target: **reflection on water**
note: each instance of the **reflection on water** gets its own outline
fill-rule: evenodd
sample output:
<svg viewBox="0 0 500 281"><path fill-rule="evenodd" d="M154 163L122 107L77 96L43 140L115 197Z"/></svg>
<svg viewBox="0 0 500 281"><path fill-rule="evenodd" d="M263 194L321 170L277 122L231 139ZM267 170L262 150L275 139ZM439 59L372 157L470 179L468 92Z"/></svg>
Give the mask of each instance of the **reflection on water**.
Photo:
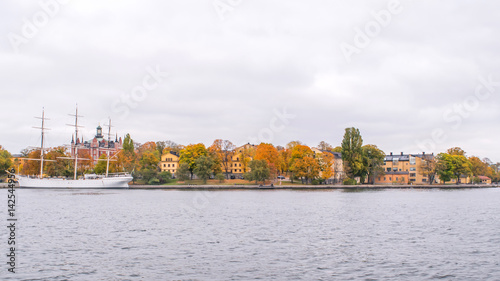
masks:
<svg viewBox="0 0 500 281"><path fill-rule="evenodd" d="M295 191L210 191L140 190L17 190L18 204L18 274L7 274L5 265L0 275L1 280L251 280L434 280L500 280L500 203L500 189L442 190L407 189L403 190ZM7 197L6 190L1 190L1 196ZM7 241L2 231L1 241ZM1 210L5 218L6 207Z"/></svg>

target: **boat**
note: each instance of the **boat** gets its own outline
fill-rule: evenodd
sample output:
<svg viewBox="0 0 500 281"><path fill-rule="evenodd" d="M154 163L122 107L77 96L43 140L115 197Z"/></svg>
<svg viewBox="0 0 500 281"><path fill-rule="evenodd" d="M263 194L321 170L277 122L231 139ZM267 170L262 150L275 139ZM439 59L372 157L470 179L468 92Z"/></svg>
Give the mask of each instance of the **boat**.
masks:
<svg viewBox="0 0 500 281"><path fill-rule="evenodd" d="M101 160L107 161L106 171L105 175L88 174L78 177L77 174L78 160L89 160L77 157L79 145L74 143L71 148L75 150L75 157L58 157L64 159L74 159L74 175L73 179L59 178L51 178L43 177L43 164L47 161L57 161L53 160L44 159L44 149L45 119L44 110L42 110L42 117L35 117L41 120L41 127L36 127L41 130L41 148L40 159L26 159L29 160L41 161L39 176L34 176L16 175L16 179L18 182L20 188L56 188L79 189L97 189L120 188L129 188L128 184L133 178L129 173L118 173L112 174L108 173L109 169L109 163L117 154L110 157L109 148L108 149L106 159L98 159ZM78 116L78 107L75 114L70 116L75 116L75 124L70 126L75 126L75 137L78 138ZM111 120L108 126L110 131L111 126Z"/></svg>

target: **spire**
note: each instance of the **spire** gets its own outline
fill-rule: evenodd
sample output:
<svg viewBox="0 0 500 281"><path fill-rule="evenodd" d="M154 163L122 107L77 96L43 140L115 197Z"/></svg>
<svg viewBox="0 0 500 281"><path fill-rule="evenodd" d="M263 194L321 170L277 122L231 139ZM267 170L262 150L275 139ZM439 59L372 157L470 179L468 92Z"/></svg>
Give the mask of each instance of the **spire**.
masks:
<svg viewBox="0 0 500 281"><path fill-rule="evenodd" d="M74 135L72 135L72 139L71 144L74 144Z"/></svg>

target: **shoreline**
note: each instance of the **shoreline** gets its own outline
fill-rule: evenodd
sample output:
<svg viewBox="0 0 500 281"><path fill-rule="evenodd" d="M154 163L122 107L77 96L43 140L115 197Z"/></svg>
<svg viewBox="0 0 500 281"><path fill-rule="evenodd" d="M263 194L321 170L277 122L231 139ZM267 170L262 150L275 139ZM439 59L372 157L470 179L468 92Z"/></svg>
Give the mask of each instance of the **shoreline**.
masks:
<svg viewBox="0 0 500 281"><path fill-rule="evenodd" d="M460 189L483 188L496 188L500 187L500 184L474 185L472 184L448 185L374 185L364 185L276 185L272 187L268 185L263 186L255 185L129 185L129 190L144 190L148 189L157 190L161 189L168 190L339 190L343 189L350 190L363 190L394 189ZM0 188L8 188L8 183L0 183ZM16 183L16 189L19 187Z"/></svg>

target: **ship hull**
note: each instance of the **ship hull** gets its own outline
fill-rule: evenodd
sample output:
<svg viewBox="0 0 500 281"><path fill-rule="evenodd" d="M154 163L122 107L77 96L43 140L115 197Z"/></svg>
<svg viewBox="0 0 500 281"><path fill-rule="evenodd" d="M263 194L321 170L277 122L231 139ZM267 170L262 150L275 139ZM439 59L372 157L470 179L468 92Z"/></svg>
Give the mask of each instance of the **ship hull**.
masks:
<svg viewBox="0 0 500 281"><path fill-rule="evenodd" d="M94 179L80 179L76 180L70 179L54 179L48 178L42 179L36 178L32 178L21 176L15 177L18 181L20 188L51 188L74 189L102 189L125 188L129 188L128 183L133 180L131 176L115 177L106 177Z"/></svg>

